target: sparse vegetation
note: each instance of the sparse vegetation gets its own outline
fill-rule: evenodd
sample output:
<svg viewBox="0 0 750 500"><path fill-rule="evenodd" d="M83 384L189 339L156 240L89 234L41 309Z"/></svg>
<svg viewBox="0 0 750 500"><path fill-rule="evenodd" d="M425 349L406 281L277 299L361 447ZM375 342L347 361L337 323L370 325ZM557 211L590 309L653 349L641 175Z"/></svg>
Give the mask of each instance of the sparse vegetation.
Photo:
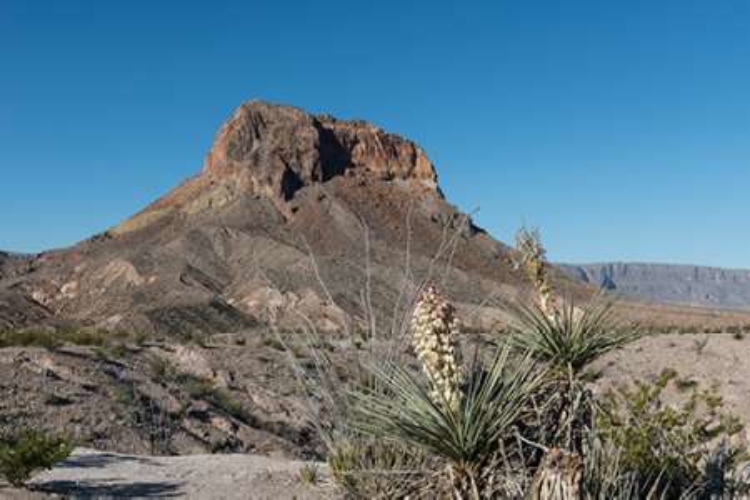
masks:
<svg viewBox="0 0 750 500"><path fill-rule="evenodd" d="M34 473L43 469L49 469L56 463L68 457L73 449L71 442L66 438L53 436L38 430L25 429L19 431L13 435L0 438L0 474L12 485L18 487L24 486Z"/></svg>
<svg viewBox="0 0 750 500"><path fill-rule="evenodd" d="M708 344L710 338L706 337L705 338L699 339L694 340L694 349L697 355L702 355L704 350Z"/></svg>
<svg viewBox="0 0 750 500"><path fill-rule="evenodd" d="M248 421L250 418L240 402L231 395L228 390L218 387L209 380L194 377L184 376L184 387L186 391L191 398L204 400L210 403L227 414L242 421Z"/></svg>
<svg viewBox="0 0 750 500"><path fill-rule="evenodd" d="M281 341L276 338L268 337L263 340L263 345L272 349L283 352L286 351L286 347Z"/></svg>
<svg viewBox="0 0 750 500"><path fill-rule="evenodd" d="M43 329L31 329L27 330L10 330L0 331L0 348L13 347L40 347L48 349L55 349L67 344L100 348L100 352L104 353L108 350L116 355L116 349L123 349L123 342L132 341L139 344L144 342L146 338L144 335L133 335L123 332L111 332L98 330L76 329L63 329L59 330Z"/></svg>
<svg viewBox="0 0 750 500"><path fill-rule="evenodd" d="M318 483L319 477L319 472L318 467L314 464L307 464L301 468L299 474L299 478L302 483L308 485L314 485Z"/></svg>
<svg viewBox="0 0 750 500"><path fill-rule="evenodd" d="M682 390L691 390L689 398L682 405L666 405L662 396L669 384L679 382L674 371L665 371L654 383L637 382L634 388L625 388L609 394L603 402L603 409L598 416L598 431L605 441L620 450L619 466L637 482L639 495L643 496L652 491L658 491L661 498L681 498L687 491L699 498L719 498L748 492L746 484L740 484L733 479L733 472L741 462L748 459L745 448L731 439L743 429L737 418L722 412L722 399L711 390L700 390L696 383ZM717 461L717 454L723 457Z"/></svg>
<svg viewBox="0 0 750 500"><path fill-rule="evenodd" d="M508 303L509 324L495 342L473 342L474 355L467 364L456 340L458 325L451 305L429 288L414 307L410 339L418 361L387 350L371 364L362 363L345 379L318 342L310 342L313 375L297 364L296 372L311 394L328 403L328 412L319 413L317 426L328 447L328 461L335 480L354 498L509 498L562 499L705 498L717 494L737 494L747 487L737 472L744 455L732 441L740 429L736 420L721 413L721 401L710 391L701 391L692 379L678 379L676 372L666 374L654 384L639 382L636 389L603 398L592 393L586 385L600 375L590 363L642 336L644 330L617 322L612 302L599 299L579 308L555 295L546 278L544 250L534 232L521 239L532 254L523 260L537 293L536 301ZM690 400L678 409L664 403L664 388L673 382L678 394ZM342 381L348 382L347 390L338 390Z"/></svg>
<svg viewBox="0 0 750 500"><path fill-rule="evenodd" d="M339 444L339 446L328 455L328 463L335 481L353 498L403 498L418 489L429 474L425 456L398 443L373 439L360 436Z"/></svg>

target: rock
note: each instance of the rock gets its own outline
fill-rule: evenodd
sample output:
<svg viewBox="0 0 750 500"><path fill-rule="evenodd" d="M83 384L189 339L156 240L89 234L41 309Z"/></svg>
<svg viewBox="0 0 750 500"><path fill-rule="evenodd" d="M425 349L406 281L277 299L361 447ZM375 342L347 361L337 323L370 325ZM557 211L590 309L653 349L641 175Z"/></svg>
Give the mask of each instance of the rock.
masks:
<svg viewBox="0 0 750 500"><path fill-rule="evenodd" d="M418 182L433 189L437 189L437 176L434 168L424 152L414 143L362 121L341 121L327 115L310 115L297 108L274 105L260 101L251 101L241 106L221 129L206 160L204 173L215 179L231 179L247 191L289 200L300 188L346 174L359 174L381 180L409 180Z"/></svg>

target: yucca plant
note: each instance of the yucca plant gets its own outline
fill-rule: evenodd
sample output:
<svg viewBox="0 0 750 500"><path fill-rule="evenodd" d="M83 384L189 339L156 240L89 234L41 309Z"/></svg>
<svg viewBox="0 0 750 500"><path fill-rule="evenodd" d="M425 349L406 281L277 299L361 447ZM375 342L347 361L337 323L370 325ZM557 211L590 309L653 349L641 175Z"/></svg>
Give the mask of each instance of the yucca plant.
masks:
<svg viewBox="0 0 750 500"><path fill-rule="evenodd" d="M535 304L528 305L519 302L505 304L510 317L508 328L510 334L509 341L515 347L529 353L533 358L567 374L578 375L587 365L607 353L638 339L642 332L637 327L620 325L614 316L614 301L598 298L587 308L579 308L571 301L565 302L553 316Z"/></svg>
<svg viewBox="0 0 750 500"><path fill-rule="evenodd" d="M614 317L614 302L599 297L584 309L576 307L573 302L560 301L553 312L537 304L507 303L506 310L510 318L508 326L508 344L519 351L527 353L535 360L549 367L551 376L540 397L550 410L544 416L543 422L537 429L539 436L546 444L576 453L582 453L587 435L592 430L596 403L594 396L580 375L588 365L605 354L638 338L641 332L636 328L621 325Z"/></svg>
<svg viewBox="0 0 750 500"><path fill-rule="evenodd" d="M353 404L352 424L360 433L378 438L400 443L441 459L448 464L455 496L459 498L480 498L484 489L482 484L483 468L493 461L504 438L508 437L514 426L522 416L532 395L542 382L543 374L532 359L527 357L510 362L510 348L499 349L486 369L476 357L457 401L450 401L440 394L436 399L433 389L434 381L426 380L399 366L372 368L373 374L386 392L356 392L352 394Z"/></svg>

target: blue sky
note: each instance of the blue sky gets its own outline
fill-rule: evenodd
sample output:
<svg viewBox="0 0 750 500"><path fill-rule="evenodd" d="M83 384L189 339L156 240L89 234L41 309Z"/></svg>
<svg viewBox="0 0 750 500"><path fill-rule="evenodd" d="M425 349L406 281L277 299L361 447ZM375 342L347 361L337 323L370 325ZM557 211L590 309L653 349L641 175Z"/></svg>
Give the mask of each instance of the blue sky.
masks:
<svg viewBox="0 0 750 500"><path fill-rule="evenodd" d="M750 268L750 2L745 0L579 1L299 1L35 1L1 0L0 19L0 249L31 252L72 243L114 225L198 170L219 125L243 99L262 98L348 118L364 118L420 142L437 166L446 195L464 210L480 209L476 222L507 242L521 223L541 227L552 259L577 262L611 260L678 262Z"/></svg>

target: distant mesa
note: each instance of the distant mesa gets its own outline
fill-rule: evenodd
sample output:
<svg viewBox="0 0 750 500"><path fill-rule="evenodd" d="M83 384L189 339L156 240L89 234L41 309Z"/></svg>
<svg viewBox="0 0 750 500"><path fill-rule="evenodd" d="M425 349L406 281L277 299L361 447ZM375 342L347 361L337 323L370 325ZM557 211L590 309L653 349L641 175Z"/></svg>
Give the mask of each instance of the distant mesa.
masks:
<svg viewBox="0 0 750 500"><path fill-rule="evenodd" d="M638 297L659 302L733 309L750 309L750 270L728 269L700 266L639 263L614 263L605 263L574 265L560 264L561 268L570 275L585 282L599 286L605 290L614 291L629 296Z"/></svg>

